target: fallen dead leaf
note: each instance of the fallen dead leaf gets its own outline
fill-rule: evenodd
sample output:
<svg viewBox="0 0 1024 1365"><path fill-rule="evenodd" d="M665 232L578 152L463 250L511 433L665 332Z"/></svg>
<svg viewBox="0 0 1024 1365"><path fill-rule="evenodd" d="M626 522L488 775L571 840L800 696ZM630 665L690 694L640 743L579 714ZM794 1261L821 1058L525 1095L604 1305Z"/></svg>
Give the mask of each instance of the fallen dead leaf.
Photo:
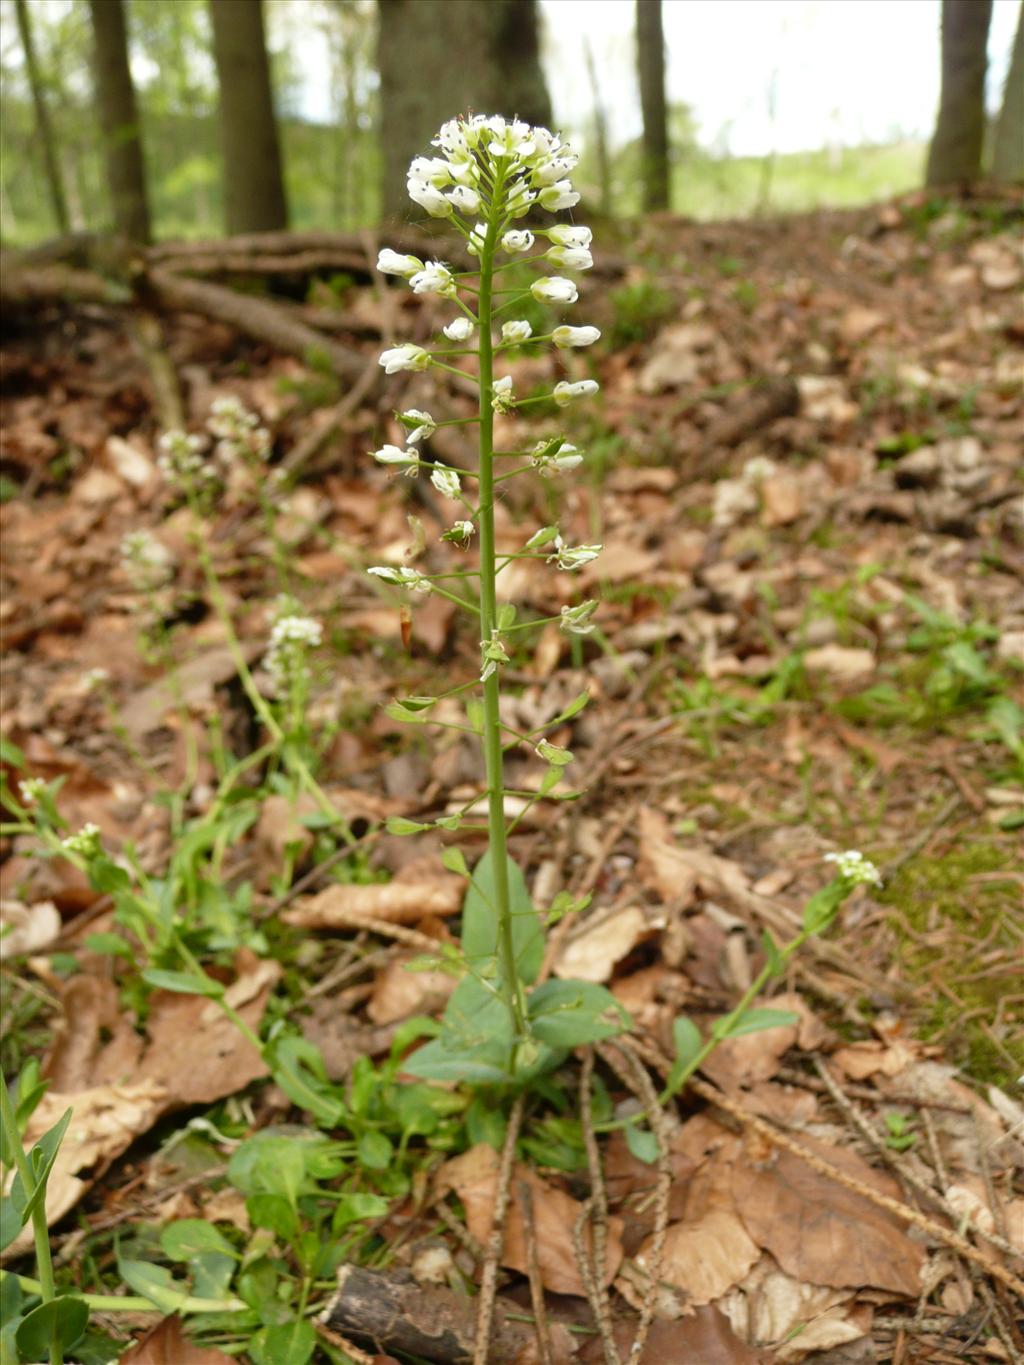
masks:
<svg viewBox="0 0 1024 1365"><path fill-rule="evenodd" d="M832 643L806 651L803 657L804 666L810 674L822 676L835 683L848 684L863 682L874 673L876 665L875 657L871 650L840 645Z"/></svg>
<svg viewBox="0 0 1024 1365"><path fill-rule="evenodd" d="M460 912L465 893L465 879L444 870L438 861L420 859L400 870L390 883L365 885L331 885L320 892L298 902L281 916L285 922L301 928L314 929L346 927L359 918L377 919L398 924L413 924L428 916L449 916Z"/></svg>
<svg viewBox="0 0 1024 1365"><path fill-rule="evenodd" d="M568 1195L546 1182L525 1166L517 1163L512 1179L513 1192L522 1181L532 1189L539 1268L544 1287L553 1292L581 1296L585 1293L573 1247L571 1233L582 1207ZM464 1205L468 1230L482 1244L488 1243L498 1180L499 1154L487 1144L479 1144L442 1166L435 1180L438 1193L453 1191ZM518 1201L514 1197L509 1204L500 1264L524 1274L527 1269L526 1240ZM622 1220L614 1216L609 1218L603 1283L612 1283L624 1255L621 1240Z"/></svg>
<svg viewBox="0 0 1024 1365"><path fill-rule="evenodd" d="M729 1210L713 1208L697 1221L676 1223L669 1227L658 1277L685 1291L690 1302L697 1306L711 1303L744 1278L760 1256L760 1249L748 1234L740 1218ZM645 1269L651 1251L652 1239L647 1239L636 1256L639 1265Z"/></svg>
<svg viewBox="0 0 1024 1365"><path fill-rule="evenodd" d="M762 1352L749 1346L734 1333L728 1321L716 1307L706 1306L697 1309L694 1315L673 1321L653 1321L645 1348L636 1365L676 1365L680 1361L690 1365L760 1365L763 1359ZM580 1365L603 1365L606 1359L600 1338L594 1335L587 1340L580 1353ZM626 1359L635 1336L635 1325L620 1321L615 1326L613 1334L622 1358Z"/></svg>
<svg viewBox="0 0 1024 1365"><path fill-rule="evenodd" d="M627 905L592 926L585 922L580 933L567 942L554 964L553 973L561 978L601 983L609 980L616 964L628 954L645 934L648 928L646 917L639 906Z"/></svg>
<svg viewBox="0 0 1024 1365"><path fill-rule="evenodd" d="M235 1359L217 1349L200 1347L185 1336L181 1320L175 1316L164 1319L124 1355L120 1356L119 1365L233 1365Z"/></svg>
<svg viewBox="0 0 1024 1365"><path fill-rule="evenodd" d="M744 1281L724 1297L719 1305L735 1332L745 1340L773 1348L775 1359L785 1360L817 1350L824 1351L862 1337L870 1325L870 1309L865 1324L863 1314L851 1319L854 1297L846 1290L829 1288L797 1280L781 1271L770 1256L765 1256L751 1271Z"/></svg>
<svg viewBox="0 0 1024 1365"><path fill-rule="evenodd" d="M897 1075L920 1056L921 1048L911 1040L897 1040L890 1045L876 1040L862 1040L837 1049L832 1055L831 1061L851 1080L860 1081L879 1074L890 1077Z"/></svg>
<svg viewBox="0 0 1024 1365"><path fill-rule="evenodd" d="M704 1073L726 1090L770 1080L776 1073L786 1052L795 1045L809 1051L821 1046L829 1037L828 1031L816 1017L799 994L791 992L759 999L755 1002L757 1007L788 1011L797 1015L797 1022L723 1040L702 1066Z"/></svg>
<svg viewBox="0 0 1024 1365"><path fill-rule="evenodd" d="M757 1164L741 1163L735 1169L733 1189L736 1207L751 1238L774 1256L784 1271L802 1281L838 1288L872 1286L913 1297L918 1294L925 1250L907 1236L900 1219L812 1169L794 1153L779 1150ZM870 1187L893 1198L900 1198L899 1184L874 1169L850 1150L819 1143L803 1134L801 1144L836 1167Z"/></svg>
<svg viewBox="0 0 1024 1365"><path fill-rule="evenodd" d="M16 901L0 901L0 960L6 961L17 956L39 953L53 943L61 932L62 920L56 905L50 900L39 901L29 906Z"/></svg>
<svg viewBox="0 0 1024 1365"><path fill-rule="evenodd" d="M761 522L767 528L788 525L799 519L804 510L804 496L799 480L791 474L779 473L763 480L760 489L762 501Z"/></svg>
<svg viewBox="0 0 1024 1365"><path fill-rule="evenodd" d="M416 955L403 954L391 959L374 980L373 990L366 1007L368 1016L375 1024L382 1025L406 1018L414 1014L433 1014L442 1010L457 982L450 974L435 970L410 970L409 965Z"/></svg>

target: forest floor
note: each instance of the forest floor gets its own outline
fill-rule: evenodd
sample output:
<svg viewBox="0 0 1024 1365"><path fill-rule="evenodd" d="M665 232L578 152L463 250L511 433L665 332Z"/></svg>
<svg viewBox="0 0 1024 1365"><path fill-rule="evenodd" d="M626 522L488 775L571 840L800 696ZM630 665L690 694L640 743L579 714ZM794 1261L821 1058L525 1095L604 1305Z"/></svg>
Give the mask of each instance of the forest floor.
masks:
<svg viewBox="0 0 1024 1365"><path fill-rule="evenodd" d="M499 1182L509 1195L494 1362L626 1360L659 1224L668 1226L645 1363L1022 1361L1024 1010L1021 830L1024 826L1021 201L1007 196L959 203L914 197L869 209L716 225L653 220L601 256L580 294L606 339L577 369L601 379L599 415L570 409L569 438L588 458L560 487L562 528L605 549L576 585L601 601L598 632L574 645L551 624L507 666L509 723L528 730L589 690L591 703L551 737L573 749L575 801L531 806L511 842L538 905L565 889L593 901L554 930L553 973L607 984L633 1016L639 1054L657 1077L681 1013L702 1025L731 1007L763 963L762 931L785 932L829 875L824 854L857 847L882 869L883 887L858 890L823 943L804 951L771 999L801 1021L725 1042L671 1109L660 1167L631 1128L600 1136L607 1204L596 1215L612 1312L595 1328L574 1231L592 1189L572 1058L525 1112L512 1179L497 1167L505 1117L449 1088L439 1102L400 1082L405 1020L440 1010L452 980L404 964L451 939L464 884L441 860L441 836L388 834L387 817L423 820L461 808L483 784L475 736L399 724L385 708L398 696L435 694L476 675L479 644L437 596L403 607L365 568L428 546L413 563L441 567L446 518L427 481L388 476L366 453L398 437L395 408L470 413L459 386L439 398L431 375L397 376L338 420L338 431L299 469L289 458L345 401L334 380L189 314L161 321L191 430L201 432L216 397L238 397L271 431L275 485L235 480L200 522L162 483L151 378L138 336L98 304L9 319L2 341L3 690L0 715L10 792L29 776L61 782L55 804L71 831L94 821L108 850L131 850L131 878L186 917L192 942L251 1029L296 1023L324 1062L295 1061L295 1090L269 1083L259 1054L204 997L150 989L112 918L111 896L25 831L3 839L3 1071L10 1078L35 1054L51 1081L36 1136L70 1104L76 1114L53 1176L51 1214L58 1279L82 1292L148 1295L166 1314L96 1312L83 1361L167 1362L388 1360L468 1360L462 1346L346 1348L339 1324L293 1331L311 1305L326 1303L338 1260L415 1275L418 1302L397 1315L434 1312L461 1342L456 1295L479 1275ZM275 760L223 778L266 740L224 623L229 617L257 690L276 599L289 592L324 626L304 726L322 788L359 843L353 852ZM357 279L318 285L371 360L381 338L422 339L438 324L438 305ZM593 1121L650 1104L627 1054L599 1049ZM568 587L535 561L519 561L502 582L523 617L556 614ZM500 503L499 541L554 519L542 480ZM158 538L167 570L143 592L122 563L122 537L143 528ZM509 364L519 395L550 387L555 359L530 353ZM172 1315L188 1284L194 1297L234 1301L238 1313ZM513 752L509 785L535 790L543 767ZM545 1291L548 1340L525 1327ZM467 463L457 426L436 452ZM538 404L527 424L538 440L553 418ZM273 1183L301 1150L292 1194ZM465 831L451 839L473 863L481 844ZM304 1236L335 1255L313 1263Z"/></svg>

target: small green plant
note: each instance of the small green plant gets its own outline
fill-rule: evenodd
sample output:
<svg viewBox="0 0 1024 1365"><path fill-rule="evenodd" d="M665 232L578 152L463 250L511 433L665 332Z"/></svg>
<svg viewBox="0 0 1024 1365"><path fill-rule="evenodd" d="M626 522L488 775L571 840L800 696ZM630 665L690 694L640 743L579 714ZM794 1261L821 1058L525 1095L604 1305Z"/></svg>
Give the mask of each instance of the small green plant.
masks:
<svg viewBox="0 0 1024 1365"><path fill-rule="evenodd" d="M894 1111L886 1113L883 1117L887 1133L885 1145L892 1150L900 1152L910 1149L917 1140L917 1134L913 1131L914 1127L913 1121L903 1114Z"/></svg>
<svg viewBox="0 0 1024 1365"><path fill-rule="evenodd" d="M609 338L612 348L616 349L647 340L678 310L674 295L651 279L645 278L625 285L612 292L610 300L613 310L613 318Z"/></svg>

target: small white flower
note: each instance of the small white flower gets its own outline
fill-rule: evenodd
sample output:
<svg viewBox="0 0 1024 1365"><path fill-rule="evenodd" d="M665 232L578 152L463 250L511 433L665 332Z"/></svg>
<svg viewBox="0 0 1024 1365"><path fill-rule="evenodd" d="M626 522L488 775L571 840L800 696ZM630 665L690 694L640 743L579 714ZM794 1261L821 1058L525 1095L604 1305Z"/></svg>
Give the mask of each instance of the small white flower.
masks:
<svg viewBox="0 0 1024 1365"><path fill-rule="evenodd" d="M585 226L573 226L565 224L560 224L549 229L547 234L550 240L559 245L576 248L588 248L592 241L592 232L590 228Z"/></svg>
<svg viewBox="0 0 1024 1365"><path fill-rule="evenodd" d="M427 263L426 267L411 277L409 283L416 294L437 294L444 297L454 296L456 289L455 281L449 269L442 262L432 261Z"/></svg>
<svg viewBox="0 0 1024 1365"><path fill-rule="evenodd" d="M494 411L501 413L507 413L514 406L513 381L512 376L508 375L501 378L493 383L491 405Z"/></svg>
<svg viewBox="0 0 1024 1365"><path fill-rule="evenodd" d="M511 217L518 218L524 216L537 198L536 193L530 190L522 181L510 188L506 202L506 208Z"/></svg>
<svg viewBox="0 0 1024 1365"><path fill-rule="evenodd" d="M400 415L400 419L406 427L411 427L406 439L411 446L429 438L436 429L435 419L427 412L414 409L410 409Z"/></svg>
<svg viewBox="0 0 1024 1365"><path fill-rule="evenodd" d="M474 213L479 210L481 202L480 196L477 191L466 185L458 185L445 196L454 207L464 213Z"/></svg>
<svg viewBox="0 0 1024 1365"><path fill-rule="evenodd" d="M531 286L530 291L534 298L540 301L575 303L578 298L577 287L573 281L560 276L553 276L537 280Z"/></svg>
<svg viewBox="0 0 1024 1365"><path fill-rule="evenodd" d="M429 367L431 360L430 354L420 346L409 343L384 351L378 361L385 369L387 375L403 371L422 371Z"/></svg>
<svg viewBox="0 0 1024 1365"><path fill-rule="evenodd" d="M555 328L552 335L555 346L560 349L590 346L600 339L601 334L600 330L592 326L583 326L577 327L562 325Z"/></svg>
<svg viewBox="0 0 1024 1365"><path fill-rule="evenodd" d="M121 542L122 567L138 589L151 589L160 586L172 576L174 560L172 553L166 546L147 530L137 530L125 534Z"/></svg>
<svg viewBox="0 0 1024 1365"><path fill-rule="evenodd" d="M532 334L532 325L525 319L505 322L502 327L502 338L505 343L520 344L528 340Z"/></svg>
<svg viewBox="0 0 1024 1365"><path fill-rule="evenodd" d="M595 629L595 624L590 619L596 610L598 605L597 600L588 600L576 606L562 606L560 614L560 628L572 634L581 635L587 635Z"/></svg>
<svg viewBox="0 0 1024 1365"><path fill-rule="evenodd" d="M383 447L373 452L373 458L378 462L384 465L403 466L418 460L418 453L410 452L390 444L385 444Z"/></svg>
<svg viewBox="0 0 1024 1365"><path fill-rule="evenodd" d="M380 273L399 276L407 279L424 268L424 264L418 257L398 253L388 247L379 251L377 269Z"/></svg>
<svg viewBox="0 0 1024 1365"><path fill-rule="evenodd" d="M474 325L468 317L458 317L442 328L445 337L457 342L463 342L469 339L475 330Z"/></svg>
<svg viewBox="0 0 1024 1365"><path fill-rule="evenodd" d="M548 563L554 562L560 570L571 572L580 568L596 559L603 548L602 544L586 545L574 547L565 546L560 536L555 540L556 552L548 557Z"/></svg>
<svg viewBox="0 0 1024 1365"><path fill-rule="evenodd" d="M572 190L569 180L559 180L540 191L539 198L541 206L547 210L553 212L574 207L580 200L580 194Z"/></svg>
<svg viewBox="0 0 1024 1365"><path fill-rule="evenodd" d="M588 379L574 382L561 381L555 386L552 396L558 406L564 407L577 398L592 396L598 392L600 387L596 381Z"/></svg>
<svg viewBox="0 0 1024 1365"><path fill-rule="evenodd" d="M452 168L444 158L434 158L416 157L410 164L408 175L409 180L422 182L436 189L443 189L452 182Z"/></svg>
<svg viewBox="0 0 1024 1365"><path fill-rule="evenodd" d="M94 823L88 822L78 831L61 840L61 846L66 850L80 855L88 859L96 856L102 852L101 833L99 827Z"/></svg>
<svg viewBox="0 0 1024 1365"><path fill-rule="evenodd" d="M561 155L551 157L538 162L533 169L532 178L534 183L543 186L552 187L563 193L571 190L571 186L565 177L577 166L579 157L564 147ZM542 205L547 208L551 206L544 203L542 196ZM557 207L572 207L568 203ZM579 200L578 194L574 202Z"/></svg>
<svg viewBox="0 0 1024 1365"><path fill-rule="evenodd" d="M158 467L169 484L184 488L192 486L196 480L215 476L214 472L204 459L201 453L206 443L201 437L178 430L169 430L162 434L157 443L160 454L157 461Z"/></svg>
<svg viewBox="0 0 1024 1365"><path fill-rule="evenodd" d="M30 777L21 780L19 784L19 791L21 799L26 807L31 807L37 804L40 798L45 792L47 788L47 783L43 778L35 777Z"/></svg>
<svg viewBox="0 0 1024 1365"><path fill-rule="evenodd" d="M470 232L467 242L467 252L471 255L478 256L483 249L486 240L487 232L487 224L478 222Z"/></svg>
<svg viewBox="0 0 1024 1365"><path fill-rule="evenodd" d="M319 622L303 613L295 602L287 597L279 600L278 614L272 626L263 665L278 693L286 692L290 684L297 682L308 674L307 651L320 645L322 641L322 628Z"/></svg>
<svg viewBox="0 0 1024 1365"><path fill-rule="evenodd" d="M406 567L377 566L367 569L368 573L396 586L403 587L419 593L428 593L432 590L430 580L417 570Z"/></svg>
<svg viewBox="0 0 1024 1365"><path fill-rule="evenodd" d="M535 448L531 458L531 465L545 475L554 472L566 472L579 466L583 460L583 456L574 445L564 442L555 450L550 450L552 442L539 442Z"/></svg>
<svg viewBox="0 0 1024 1365"><path fill-rule="evenodd" d="M468 520L460 520L455 522L449 530L443 533L441 539L447 542L455 544L465 548L472 537L475 529L473 522Z"/></svg>
<svg viewBox="0 0 1024 1365"><path fill-rule="evenodd" d="M839 876L855 884L862 883L882 886L882 877L877 867L858 850L847 850L840 853L829 853L824 856L824 861L835 863Z"/></svg>
<svg viewBox="0 0 1024 1365"><path fill-rule="evenodd" d="M534 234L527 230L510 230L505 233L501 240L501 246L507 253L522 253L528 251L534 244Z"/></svg>
<svg viewBox="0 0 1024 1365"><path fill-rule="evenodd" d="M560 268L583 270L591 269L593 265L593 258L591 252L584 247L555 246L548 251L547 258Z"/></svg>
<svg viewBox="0 0 1024 1365"><path fill-rule="evenodd" d="M461 495L461 485L458 473L454 470L445 468L436 468L431 475L431 483L443 496L453 499L458 499Z"/></svg>
<svg viewBox="0 0 1024 1365"><path fill-rule="evenodd" d="M484 663L480 676L480 681L485 681L496 672L499 666L509 662L509 657L506 649L500 638L498 630L494 628L489 641L481 641L482 654Z"/></svg>
<svg viewBox="0 0 1024 1365"><path fill-rule="evenodd" d="M429 215L436 217L450 217L454 211L452 205L443 193L426 181L410 178L406 185L410 199L425 209Z"/></svg>

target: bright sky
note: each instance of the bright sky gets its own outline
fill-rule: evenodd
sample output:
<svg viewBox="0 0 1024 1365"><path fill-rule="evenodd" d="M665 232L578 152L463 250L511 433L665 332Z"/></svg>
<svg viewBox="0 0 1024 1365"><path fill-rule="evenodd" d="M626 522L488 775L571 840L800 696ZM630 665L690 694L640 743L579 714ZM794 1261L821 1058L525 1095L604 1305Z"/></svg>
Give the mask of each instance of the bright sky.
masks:
<svg viewBox="0 0 1024 1365"><path fill-rule="evenodd" d="M698 120L702 145L737 154L762 154L772 150L787 151L892 140L900 134L930 136L938 103L940 0L663 0L668 101L689 103ZM589 39L614 141L628 141L641 130L635 72L634 0L541 0L546 30L545 63L558 122L566 129L586 129L592 98L583 57L583 39ZM1021 0L994 0L989 46L988 104L998 108ZM769 86L776 71L775 133L769 114Z"/></svg>

